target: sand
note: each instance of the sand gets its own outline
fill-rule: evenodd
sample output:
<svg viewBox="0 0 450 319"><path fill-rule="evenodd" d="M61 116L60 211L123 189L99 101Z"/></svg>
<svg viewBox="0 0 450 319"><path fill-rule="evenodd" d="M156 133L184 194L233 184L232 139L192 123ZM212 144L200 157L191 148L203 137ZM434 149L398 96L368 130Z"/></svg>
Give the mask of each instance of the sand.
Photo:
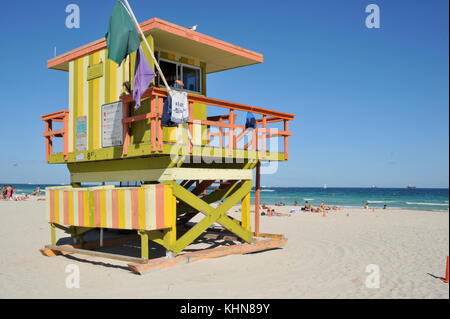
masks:
<svg viewBox="0 0 450 319"><path fill-rule="evenodd" d="M38 250L50 241L49 229L45 219L45 202L31 200L22 202L0 202L0 236L1 248L0 271L0 298L449 298L449 286L437 279L445 274L445 259L449 254L449 212L437 212L393 210L370 212L360 209L347 209L329 213L326 218L319 214L305 213L294 214L289 217L261 217L261 228L265 233L283 233L290 240L284 248L255 254L230 256L196 262L156 271L142 276L130 273L123 262L78 255L72 256L43 257ZM80 288L66 288L66 267L71 264L78 265L80 272ZM379 288L370 288L366 286L367 277L375 274L366 272L368 265L379 269ZM138 243L127 246L135 257L139 254ZM293 207L281 207L278 212L287 212Z"/></svg>

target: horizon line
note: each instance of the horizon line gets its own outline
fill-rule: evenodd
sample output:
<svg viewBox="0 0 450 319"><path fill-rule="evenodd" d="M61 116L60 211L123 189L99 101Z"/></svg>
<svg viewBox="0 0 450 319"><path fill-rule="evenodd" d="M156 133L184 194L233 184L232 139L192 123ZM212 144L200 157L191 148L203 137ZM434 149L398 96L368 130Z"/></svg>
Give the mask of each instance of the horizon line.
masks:
<svg viewBox="0 0 450 319"><path fill-rule="evenodd" d="M376 186L377 187L369 186L325 186L327 187L319 186L269 186L265 185L260 188L317 188L321 189L338 188L358 188L381 189L408 189L408 186L384 186L380 187ZM68 185L71 183L14 183L10 183L0 182L0 186L9 185L40 185L44 186L49 185ZM410 189L449 189L449 186L438 187L432 186L434 187L415 187ZM100 183L85 183L88 184L102 184ZM107 182L110 183L120 183L118 182ZM133 183L136 181L132 181L129 183ZM254 184L251 188L255 188Z"/></svg>

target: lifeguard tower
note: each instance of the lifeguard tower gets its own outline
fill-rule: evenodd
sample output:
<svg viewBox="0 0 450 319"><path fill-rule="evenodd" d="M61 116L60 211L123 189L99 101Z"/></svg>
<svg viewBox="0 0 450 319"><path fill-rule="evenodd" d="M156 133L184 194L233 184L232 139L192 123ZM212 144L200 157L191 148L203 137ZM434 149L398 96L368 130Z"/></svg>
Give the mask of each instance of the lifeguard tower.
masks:
<svg viewBox="0 0 450 319"><path fill-rule="evenodd" d="M161 120L167 92L157 76L141 98L142 106L135 110L132 95L136 53L131 54L120 66L107 59L107 46L104 38L49 60L48 68L67 72L69 79L69 109L43 115L47 162L51 164L66 164L70 172L70 186L46 188L47 214L51 232L51 243L40 251L47 256L77 253L128 261L131 269L139 273L152 268L205 258L263 250L283 246L287 240L281 235L263 234L259 228L260 161L288 161L289 121L294 120L294 115L259 107L230 102L207 97L207 82L205 75L264 62L262 55L154 17L140 25L170 86L178 79L184 82L188 97L190 118L187 127L163 127ZM133 257L100 252L92 249L141 239L141 257ZM131 234L107 240L85 241L85 234L98 229L128 230ZM199 251L185 252L186 248L199 238L225 241L227 245ZM148 245L150 240L166 248L167 256L150 260ZM57 245L56 228L66 231L75 241L70 245ZM251 230L251 200L253 172L256 168L254 226ZM245 117L248 111L256 116L256 129L245 129ZM228 211L236 204L240 204L240 216L229 216ZM146 47L142 46L150 66L155 66ZM60 144L60 150L53 149L56 142Z"/></svg>

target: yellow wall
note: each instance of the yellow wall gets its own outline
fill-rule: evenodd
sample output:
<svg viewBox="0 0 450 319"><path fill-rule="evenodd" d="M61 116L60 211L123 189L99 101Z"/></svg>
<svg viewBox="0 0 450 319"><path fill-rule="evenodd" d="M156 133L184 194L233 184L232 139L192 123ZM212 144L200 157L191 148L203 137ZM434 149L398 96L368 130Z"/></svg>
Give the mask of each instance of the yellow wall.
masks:
<svg viewBox="0 0 450 319"><path fill-rule="evenodd" d="M87 151L101 148L101 105L114 102L119 101L121 93L126 93L122 83L129 81L132 85L134 81L134 67L136 52L131 55L119 66L114 62L107 59L107 49L103 49L87 56L79 58L69 63L69 152L76 152L76 128L77 118L81 116L87 116ZM90 79L88 77L88 68L95 66L97 70L101 70L101 75ZM144 52L151 67L153 67L153 61L145 48ZM154 41L150 35L147 39L152 47Z"/></svg>

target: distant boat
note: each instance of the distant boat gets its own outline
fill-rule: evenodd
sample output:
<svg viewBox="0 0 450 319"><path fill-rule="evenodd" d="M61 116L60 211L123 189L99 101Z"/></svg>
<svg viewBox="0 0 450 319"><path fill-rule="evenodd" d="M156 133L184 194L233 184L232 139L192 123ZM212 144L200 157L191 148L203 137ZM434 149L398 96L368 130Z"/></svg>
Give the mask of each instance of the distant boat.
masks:
<svg viewBox="0 0 450 319"><path fill-rule="evenodd" d="M405 188L410 189L416 189L416 186L414 185L407 185L407 187Z"/></svg>
<svg viewBox="0 0 450 319"><path fill-rule="evenodd" d="M327 189L327 185L325 184L323 187L323 189Z"/></svg>

